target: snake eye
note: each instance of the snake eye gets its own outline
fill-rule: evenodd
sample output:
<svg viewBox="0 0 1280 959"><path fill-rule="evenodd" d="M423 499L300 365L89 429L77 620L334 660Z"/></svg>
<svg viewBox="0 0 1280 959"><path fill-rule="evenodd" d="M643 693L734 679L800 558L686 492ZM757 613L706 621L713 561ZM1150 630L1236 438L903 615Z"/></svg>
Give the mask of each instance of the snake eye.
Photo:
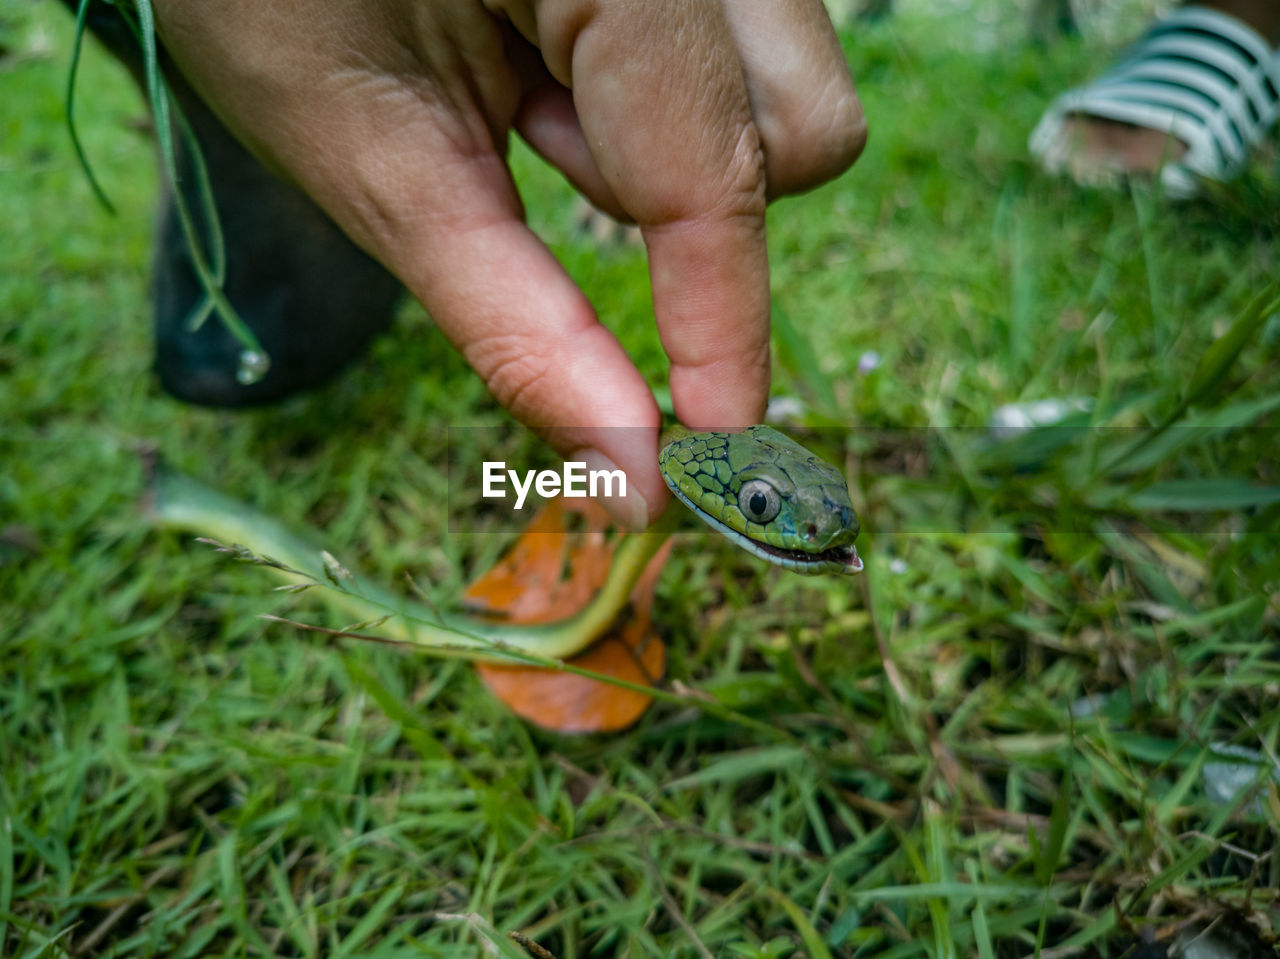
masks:
<svg viewBox="0 0 1280 959"><path fill-rule="evenodd" d="M780 510L780 498L774 487L762 480L750 480L741 486L738 501L739 509L748 520L759 523L764 523L773 519Z"/></svg>

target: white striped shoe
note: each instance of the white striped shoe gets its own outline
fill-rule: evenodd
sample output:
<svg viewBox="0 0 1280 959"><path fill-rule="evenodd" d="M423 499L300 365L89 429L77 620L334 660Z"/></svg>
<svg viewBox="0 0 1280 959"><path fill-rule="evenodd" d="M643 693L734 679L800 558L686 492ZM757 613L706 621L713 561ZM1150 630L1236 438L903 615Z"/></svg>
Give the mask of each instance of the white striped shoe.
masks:
<svg viewBox="0 0 1280 959"><path fill-rule="evenodd" d="M1151 26L1117 65L1087 86L1066 93L1054 102L1030 136L1029 148L1049 172L1060 173L1068 168L1073 146L1066 133L1065 118L1080 114L1123 122L1169 134L1187 146L1185 155L1161 168L1161 182L1168 197L1185 198L1196 194L1201 178L1227 182L1243 171L1254 148L1266 137L1280 115L1280 51L1272 50L1262 36L1236 19L1208 8L1185 6Z"/></svg>

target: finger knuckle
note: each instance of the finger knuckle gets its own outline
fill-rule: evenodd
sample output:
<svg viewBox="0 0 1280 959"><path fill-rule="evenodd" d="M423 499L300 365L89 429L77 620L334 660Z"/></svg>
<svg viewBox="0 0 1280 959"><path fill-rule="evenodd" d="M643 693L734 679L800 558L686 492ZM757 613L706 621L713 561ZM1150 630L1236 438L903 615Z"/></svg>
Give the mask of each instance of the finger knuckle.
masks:
<svg viewBox="0 0 1280 959"><path fill-rule="evenodd" d="M552 370L549 356L530 342L528 337L512 334L488 337L466 349L466 359L481 375L491 393L502 406L518 417L533 412L538 405L539 387L547 382Z"/></svg>
<svg viewBox="0 0 1280 959"><path fill-rule="evenodd" d="M851 83L844 80L830 83L818 94L801 103L794 104L773 123L768 140L770 171L774 179L788 186L804 187L816 185L837 175L853 165L866 147L868 127L861 103Z"/></svg>
<svg viewBox="0 0 1280 959"><path fill-rule="evenodd" d="M831 157L842 169L854 163L864 150L867 141L868 127L861 103L855 92L851 88L841 93L823 112L822 131L816 135L824 153Z"/></svg>
<svg viewBox="0 0 1280 959"><path fill-rule="evenodd" d="M766 157L760 134L753 121L742 125L725 166L725 189L723 194L731 208L730 212L742 216L763 217L766 204Z"/></svg>

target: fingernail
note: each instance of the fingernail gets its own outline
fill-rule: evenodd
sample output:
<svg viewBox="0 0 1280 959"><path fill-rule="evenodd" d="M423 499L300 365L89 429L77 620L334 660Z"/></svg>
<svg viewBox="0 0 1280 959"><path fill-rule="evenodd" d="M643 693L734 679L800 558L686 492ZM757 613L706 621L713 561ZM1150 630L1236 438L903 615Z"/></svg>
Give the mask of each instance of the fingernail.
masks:
<svg viewBox="0 0 1280 959"><path fill-rule="evenodd" d="M626 475L612 460L596 449L583 449L567 459L585 463L588 480L588 489L596 488L595 499L618 525L629 530L638 531L646 529L650 520L648 504ZM598 474L595 485L589 482L593 474ZM625 481L625 495L620 494Z"/></svg>

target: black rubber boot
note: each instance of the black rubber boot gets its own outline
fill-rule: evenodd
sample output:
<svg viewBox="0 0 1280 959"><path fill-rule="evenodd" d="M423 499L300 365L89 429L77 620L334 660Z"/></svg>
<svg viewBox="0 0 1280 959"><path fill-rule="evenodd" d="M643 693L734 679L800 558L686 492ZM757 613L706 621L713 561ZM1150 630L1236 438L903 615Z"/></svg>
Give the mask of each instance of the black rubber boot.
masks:
<svg viewBox="0 0 1280 959"><path fill-rule="evenodd" d="M179 399L201 405L232 407L272 402L327 382L363 351L373 337L387 328L402 290L401 283L358 247L302 192L272 176L227 130L166 61L165 74L200 144L205 159L224 236L226 256L225 293L270 357L270 368L260 381L245 384L238 378L243 348L214 314L197 330L190 330L190 319L204 295L169 191L162 202L153 255L153 295L157 371L163 388ZM87 20L90 30L142 85L142 57L132 33L109 4L96 3ZM205 229L190 153L175 132L180 190L201 231ZM64 0L74 10L75 0Z"/></svg>

